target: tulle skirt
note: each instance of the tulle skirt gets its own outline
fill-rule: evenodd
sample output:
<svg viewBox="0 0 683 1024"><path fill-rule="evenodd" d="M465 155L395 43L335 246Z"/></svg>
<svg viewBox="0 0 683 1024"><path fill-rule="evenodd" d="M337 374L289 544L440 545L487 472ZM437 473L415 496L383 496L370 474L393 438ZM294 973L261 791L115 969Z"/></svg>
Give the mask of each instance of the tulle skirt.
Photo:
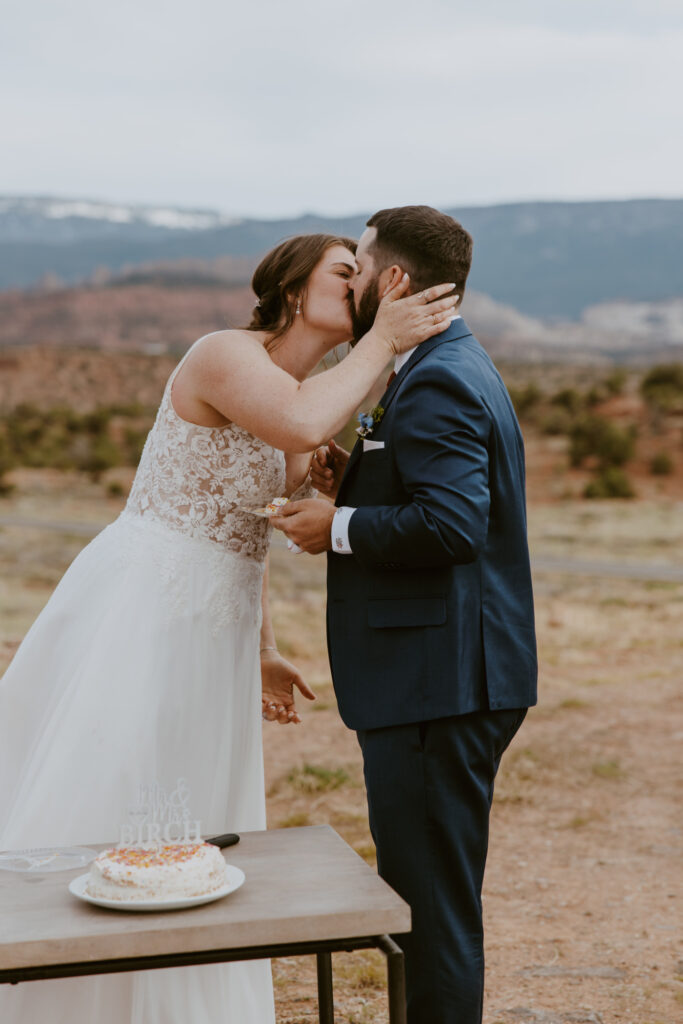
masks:
<svg viewBox="0 0 683 1024"><path fill-rule="evenodd" d="M192 538L148 517L124 513L78 555L26 637L0 683L0 849L114 843L141 784L157 783L171 791L180 777L189 785L192 817L200 820L205 834L265 828L265 806L261 738L259 644L262 563L230 552L210 541ZM267 1024L274 1019L270 966L264 961L0 986L0 1022L10 1024L44 1021L53 1024Z"/></svg>

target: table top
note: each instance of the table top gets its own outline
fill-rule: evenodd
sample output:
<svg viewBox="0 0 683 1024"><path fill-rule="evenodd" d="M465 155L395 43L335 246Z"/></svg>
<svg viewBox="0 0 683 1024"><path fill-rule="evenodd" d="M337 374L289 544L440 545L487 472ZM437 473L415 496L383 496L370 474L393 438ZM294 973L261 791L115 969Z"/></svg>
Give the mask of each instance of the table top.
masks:
<svg viewBox="0 0 683 1024"><path fill-rule="evenodd" d="M219 901L184 910L157 912L121 912L90 905L70 895L68 883L87 869L42 874L0 871L0 970L133 957L332 940L410 931L410 908L328 825L302 828L243 833L239 844L224 851L226 861L242 869L247 879L241 888Z"/></svg>

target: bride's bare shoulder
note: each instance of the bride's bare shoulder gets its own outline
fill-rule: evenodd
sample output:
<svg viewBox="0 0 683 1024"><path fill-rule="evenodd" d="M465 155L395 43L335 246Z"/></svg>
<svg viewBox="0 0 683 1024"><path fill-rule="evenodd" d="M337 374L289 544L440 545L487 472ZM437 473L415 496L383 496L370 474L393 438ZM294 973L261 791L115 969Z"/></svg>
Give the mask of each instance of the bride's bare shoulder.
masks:
<svg viewBox="0 0 683 1024"><path fill-rule="evenodd" d="M263 352L265 336L262 332L249 331L245 329L236 328L212 332L199 339L201 343L200 348L229 349L249 347Z"/></svg>
<svg viewBox="0 0 683 1024"><path fill-rule="evenodd" d="M191 375L204 375L218 370L227 371L231 368L241 367L247 369L251 365L260 366L268 357L264 347L264 339L259 333L240 329L228 329L209 333L201 337L194 345L188 359Z"/></svg>

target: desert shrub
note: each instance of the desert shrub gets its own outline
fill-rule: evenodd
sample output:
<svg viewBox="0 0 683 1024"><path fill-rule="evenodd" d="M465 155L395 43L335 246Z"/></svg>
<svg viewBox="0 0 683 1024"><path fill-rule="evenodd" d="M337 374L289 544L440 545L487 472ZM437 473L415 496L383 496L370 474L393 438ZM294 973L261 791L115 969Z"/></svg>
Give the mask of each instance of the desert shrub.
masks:
<svg viewBox="0 0 683 1024"><path fill-rule="evenodd" d="M23 402L17 405L12 412L12 418L17 421L31 420L41 415L41 411L38 406L32 403Z"/></svg>
<svg viewBox="0 0 683 1024"><path fill-rule="evenodd" d="M63 421L65 429L71 434L75 436L84 432L84 417L72 409L67 409L64 413Z"/></svg>
<svg viewBox="0 0 683 1024"><path fill-rule="evenodd" d="M36 468L50 467L60 469L69 469L75 467L75 462L72 450L74 442L73 436L60 424L54 425L44 424L43 431L36 443L22 453L22 464L28 466Z"/></svg>
<svg viewBox="0 0 683 1024"><path fill-rule="evenodd" d="M606 390L601 385L593 385L585 395L585 399L586 405L590 408L592 408L606 400L607 394Z"/></svg>
<svg viewBox="0 0 683 1024"><path fill-rule="evenodd" d="M5 435L0 433L0 497L6 496L13 490L13 486L6 480L5 475L9 470L13 468L14 462L11 450Z"/></svg>
<svg viewBox="0 0 683 1024"><path fill-rule="evenodd" d="M294 788L307 792L320 792L338 788L349 782L349 774L342 768L330 768L306 763L302 768L293 769L288 776L288 780Z"/></svg>
<svg viewBox="0 0 683 1024"><path fill-rule="evenodd" d="M542 398L542 392L536 383L532 381L522 388L509 388L509 394L518 417L521 419L526 417L532 409L538 405Z"/></svg>
<svg viewBox="0 0 683 1024"><path fill-rule="evenodd" d="M139 402L124 404L115 404L109 407L109 411L112 416L120 416L126 418L138 418L144 416L149 416L153 414L151 410L147 409Z"/></svg>
<svg viewBox="0 0 683 1024"><path fill-rule="evenodd" d="M621 368L617 368L605 379L604 384L609 394L614 396L622 394L627 380L627 374L625 370Z"/></svg>
<svg viewBox="0 0 683 1024"><path fill-rule="evenodd" d="M573 422L571 415L565 409L555 408L540 420L539 427L542 434L553 436L561 435L569 433Z"/></svg>
<svg viewBox="0 0 683 1024"><path fill-rule="evenodd" d="M107 485L106 492L109 497L115 498L122 497L125 493L125 489L121 482L115 480L109 482Z"/></svg>
<svg viewBox="0 0 683 1024"><path fill-rule="evenodd" d="M32 467L56 466L58 468L68 468L72 463L66 455L74 434L71 411L57 407L49 410L40 410L33 406L24 404L18 407L5 418L6 436L16 463Z"/></svg>
<svg viewBox="0 0 683 1024"><path fill-rule="evenodd" d="M86 413L83 417L82 421L85 432L95 436L103 436L107 433L109 424L111 417L111 411L105 408L98 408L92 412Z"/></svg>
<svg viewBox="0 0 683 1024"><path fill-rule="evenodd" d="M616 466L608 466L601 469L595 479L586 484L583 494L585 498L593 499L630 498L635 497L635 492L629 478L623 469Z"/></svg>
<svg viewBox="0 0 683 1024"><path fill-rule="evenodd" d="M574 388L564 388L551 397L551 404L564 409L571 414L577 414L583 407L584 401L580 393Z"/></svg>
<svg viewBox="0 0 683 1024"><path fill-rule="evenodd" d="M586 457L597 456L602 467L622 465L634 456L635 448L635 428L622 429L615 424L601 417L593 415L583 417L575 422L570 429L570 440L569 457L572 466L580 466Z"/></svg>
<svg viewBox="0 0 683 1024"><path fill-rule="evenodd" d="M119 429L112 421L114 407L102 407L90 412L81 414L71 408L57 406L44 410L25 402L0 419L0 432L12 464L35 468L80 469L97 477L106 469L123 464L137 466L150 424L142 420L144 429L134 426L126 427L123 438L118 442ZM134 405L126 408L131 415L140 413L140 406Z"/></svg>
<svg viewBox="0 0 683 1024"><path fill-rule="evenodd" d="M673 471L673 461L668 453L664 452L657 452L650 461L650 472L654 475L670 475Z"/></svg>
<svg viewBox="0 0 683 1024"><path fill-rule="evenodd" d="M92 438L82 437L76 459L76 466L79 470L89 473L93 480L97 481L105 470L112 468L121 464L122 458L120 449L112 439L106 436L96 436Z"/></svg>
<svg viewBox="0 0 683 1024"><path fill-rule="evenodd" d="M44 424L48 426L55 426L59 425L64 426L69 423L74 414L73 410L65 406L55 406L45 410L41 410L41 417Z"/></svg>
<svg viewBox="0 0 683 1024"><path fill-rule="evenodd" d="M146 439L148 434L148 430L141 430L129 427L124 431L125 453L125 464L133 466L137 466L139 462Z"/></svg>
<svg viewBox="0 0 683 1024"><path fill-rule="evenodd" d="M640 388L642 396L647 403L657 409L667 411L677 408L683 407L683 363L672 363L655 366L647 373L641 382Z"/></svg>
<svg viewBox="0 0 683 1024"><path fill-rule="evenodd" d="M635 455L635 445L637 433L636 425L631 425L624 429L611 422L607 421L607 426L600 441L597 452L602 467L613 466L621 466Z"/></svg>
<svg viewBox="0 0 683 1024"><path fill-rule="evenodd" d="M19 463L23 463L23 456L28 454L41 440L44 429L44 421L41 412L34 406L24 403L16 408L6 420L6 435L11 451Z"/></svg>

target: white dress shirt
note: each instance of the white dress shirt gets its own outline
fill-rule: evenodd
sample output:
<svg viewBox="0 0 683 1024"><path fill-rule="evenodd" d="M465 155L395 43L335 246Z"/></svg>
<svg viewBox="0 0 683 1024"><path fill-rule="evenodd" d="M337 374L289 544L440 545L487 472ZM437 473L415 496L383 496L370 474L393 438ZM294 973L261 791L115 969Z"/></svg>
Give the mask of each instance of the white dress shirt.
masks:
<svg viewBox="0 0 683 1024"><path fill-rule="evenodd" d="M332 550L339 554L352 554L348 533L349 529L349 523L355 508L341 505L336 511L331 526L331 534ZM414 347L397 355L394 362L394 372L398 373L403 366L409 359L418 346ZM459 315L452 319L460 319Z"/></svg>

